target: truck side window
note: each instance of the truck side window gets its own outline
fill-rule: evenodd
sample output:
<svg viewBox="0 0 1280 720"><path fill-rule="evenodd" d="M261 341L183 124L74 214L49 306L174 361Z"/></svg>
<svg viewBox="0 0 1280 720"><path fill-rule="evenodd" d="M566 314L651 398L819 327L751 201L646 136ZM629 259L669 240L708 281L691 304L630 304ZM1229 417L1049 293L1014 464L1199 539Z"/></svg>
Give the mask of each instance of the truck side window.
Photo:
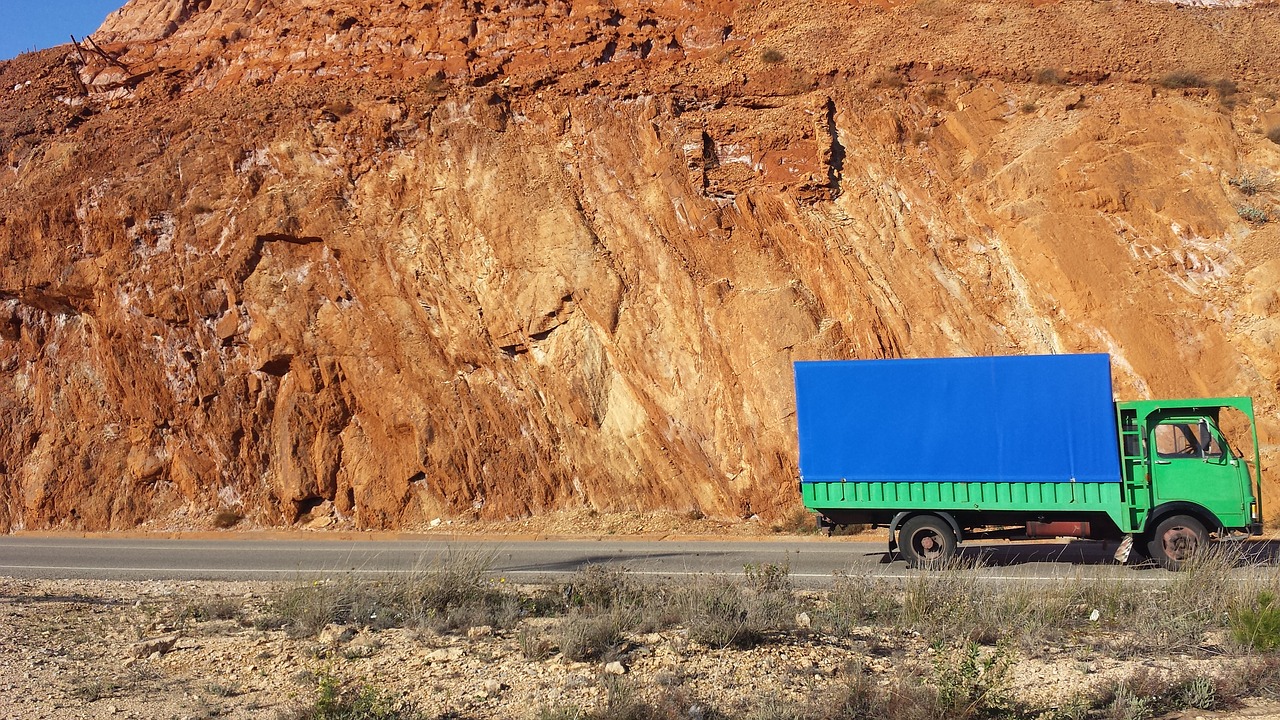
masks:
<svg viewBox="0 0 1280 720"><path fill-rule="evenodd" d="M1157 425L1155 435L1157 455L1162 458L1201 457L1201 448L1207 446L1203 455L1213 457L1220 457L1223 452L1220 444L1210 431L1208 425L1200 425L1183 422L1170 422Z"/></svg>

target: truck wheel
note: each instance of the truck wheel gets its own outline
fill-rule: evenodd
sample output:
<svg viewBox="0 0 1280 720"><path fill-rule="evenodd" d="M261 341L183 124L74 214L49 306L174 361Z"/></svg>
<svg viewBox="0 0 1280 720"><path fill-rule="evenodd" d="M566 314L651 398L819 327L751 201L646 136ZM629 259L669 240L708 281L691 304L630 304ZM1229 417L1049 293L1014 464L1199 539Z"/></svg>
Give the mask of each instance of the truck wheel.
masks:
<svg viewBox="0 0 1280 720"><path fill-rule="evenodd" d="M956 536L950 526L941 518L930 515L920 515L909 518L899 530L898 548L909 567L926 568L938 568L954 555L956 546Z"/></svg>
<svg viewBox="0 0 1280 720"><path fill-rule="evenodd" d="M1193 517L1185 515L1175 515L1162 520L1156 527L1147 545L1148 555L1168 570L1176 571L1182 569L1185 563L1189 559L1208 542L1207 530L1201 522Z"/></svg>

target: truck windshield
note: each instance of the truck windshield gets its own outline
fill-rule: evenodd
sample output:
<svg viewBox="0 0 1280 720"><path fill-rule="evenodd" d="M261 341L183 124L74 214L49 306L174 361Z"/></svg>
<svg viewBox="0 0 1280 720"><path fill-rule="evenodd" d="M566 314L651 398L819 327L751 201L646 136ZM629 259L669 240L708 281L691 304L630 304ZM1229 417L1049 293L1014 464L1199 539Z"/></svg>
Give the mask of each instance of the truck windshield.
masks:
<svg viewBox="0 0 1280 720"><path fill-rule="evenodd" d="M1179 421L1167 421L1156 426L1155 438L1157 454L1162 458L1215 456L1220 457L1223 453L1221 445L1211 432L1207 423Z"/></svg>

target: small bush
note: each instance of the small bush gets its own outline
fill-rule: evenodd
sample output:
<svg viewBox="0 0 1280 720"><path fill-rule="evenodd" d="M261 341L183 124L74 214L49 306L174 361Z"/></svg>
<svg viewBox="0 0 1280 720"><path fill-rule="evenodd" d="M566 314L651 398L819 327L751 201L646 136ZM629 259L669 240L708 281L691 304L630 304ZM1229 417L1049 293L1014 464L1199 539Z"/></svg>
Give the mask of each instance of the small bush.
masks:
<svg viewBox="0 0 1280 720"><path fill-rule="evenodd" d="M1255 602L1251 606L1233 609L1229 614L1229 624L1232 639L1242 647L1265 651L1280 649L1280 607L1276 603L1276 597L1272 592L1262 591L1257 594Z"/></svg>
<svg viewBox="0 0 1280 720"><path fill-rule="evenodd" d="M1009 702L1007 695L1007 683L1010 659L1006 651L999 647L989 652L984 651L977 643L969 642L952 654L938 658L935 662L935 673L933 681L937 688L939 705L947 718L964 718L1002 716L1008 716Z"/></svg>
<svg viewBox="0 0 1280 720"><path fill-rule="evenodd" d="M799 506L794 508L785 516L771 525L772 531L776 533L803 534L816 534L819 530L817 515L803 506Z"/></svg>
<svg viewBox="0 0 1280 720"><path fill-rule="evenodd" d="M643 605L650 589L633 575L629 575L625 570L598 565L589 565L575 575L571 582L563 587L562 593L571 607L596 612L617 608L632 609Z"/></svg>
<svg viewBox="0 0 1280 720"><path fill-rule="evenodd" d="M1198 74L1185 70L1170 73L1164 76L1159 80L1159 84L1163 87L1169 89L1204 88L1209 86L1208 82Z"/></svg>
<svg viewBox="0 0 1280 720"><path fill-rule="evenodd" d="M452 632L478 625L510 628L537 603L489 580L487 574L488 558L463 554L444 558L420 572L391 579L364 581L348 576L289 587L278 594L267 615L255 623L260 627L287 628L293 636L312 636L329 623L354 624L375 629L395 627L429 627L442 632Z"/></svg>
<svg viewBox="0 0 1280 720"><path fill-rule="evenodd" d="M872 87L897 88L902 88L907 84L907 80L902 75L895 71L890 70L886 70L878 73L873 77L870 83Z"/></svg>
<svg viewBox="0 0 1280 720"><path fill-rule="evenodd" d="M1248 222L1258 224L1264 224L1268 222L1270 218L1266 210L1261 208L1245 205L1237 208L1237 215Z"/></svg>
<svg viewBox="0 0 1280 720"><path fill-rule="evenodd" d="M762 51L760 56L762 61L767 64L775 64L783 62L785 56L779 51L772 48L767 48Z"/></svg>
<svg viewBox="0 0 1280 720"><path fill-rule="evenodd" d="M1243 195L1251 197L1255 195L1267 185L1259 176L1246 173L1242 173L1240 176L1228 179L1228 184L1233 187L1236 187Z"/></svg>
<svg viewBox="0 0 1280 720"><path fill-rule="evenodd" d="M858 627L869 621L879 621L884 624L892 623L899 613L898 590L886 580L862 575L841 575L827 595L825 604L815 612L815 623L822 631L839 636L849 636Z"/></svg>
<svg viewBox="0 0 1280 720"><path fill-rule="evenodd" d="M527 626L521 628L517 635L517 642L523 656L528 660L537 661L545 660L551 656L555 648L552 642L540 633Z"/></svg>
<svg viewBox="0 0 1280 720"><path fill-rule="evenodd" d="M1280 144L1280 125L1277 125L1268 129L1265 135L1272 143Z"/></svg>
<svg viewBox="0 0 1280 720"><path fill-rule="evenodd" d="M610 659L622 644L624 630L629 626L626 617L617 609L603 614L593 615L574 610L560 622L558 637L558 645L563 656L570 660L579 662Z"/></svg>
<svg viewBox="0 0 1280 720"><path fill-rule="evenodd" d="M1055 68L1041 68L1033 75L1033 81L1038 84L1047 85L1055 85L1062 84L1064 80L1061 74Z"/></svg>
<svg viewBox="0 0 1280 720"><path fill-rule="evenodd" d="M225 508L220 510L214 515L213 522L214 527L221 529L228 529L238 524L244 518L243 514L235 510Z"/></svg>
<svg viewBox="0 0 1280 720"><path fill-rule="evenodd" d="M1176 690L1177 704L1182 707L1204 710L1214 710L1221 709L1223 704L1219 696L1215 682L1210 677L1198 676L1182 683Z"/></svg>
<svg viewBox="0 0 1280 720"><path fill-rule="evenodd" d="M205 598L189 602L179 610L180 617L197 622L204 622L216 620L239 620L243 617L244 609L242 601L231 598L218 597L216 598Z"/></svg>
<svg viewBox="0 0 1280 720"><path fill-rule="evenodd" d="M411 703L400 699L392 693L364 685L357 687L344 686L332 674L323 674L319 679L315 700L309 705L284 716L289 720L425 720L425 716Z"/></svg>
<svg viewBox="0 0 1280 720"><path fill-rule="evenodd" d="M1021 104L1019 108L1022 113L1026 114L1030 114L1036 112L1038 106L1033 102L1028 101Z"/></svg>

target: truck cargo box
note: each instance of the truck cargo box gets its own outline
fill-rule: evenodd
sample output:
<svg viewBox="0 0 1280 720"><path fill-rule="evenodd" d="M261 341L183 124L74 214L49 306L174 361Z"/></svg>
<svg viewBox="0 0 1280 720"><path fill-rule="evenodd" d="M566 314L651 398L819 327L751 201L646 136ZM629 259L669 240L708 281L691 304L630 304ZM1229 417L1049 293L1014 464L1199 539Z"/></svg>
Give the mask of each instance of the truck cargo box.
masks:
<svg viewBox="0 0 1280 720"><path fill-rule="evenodd" d="M1122 479L1108 354L1069 355L797 362L795 370L801 482L1118 482Z"/></svg>

